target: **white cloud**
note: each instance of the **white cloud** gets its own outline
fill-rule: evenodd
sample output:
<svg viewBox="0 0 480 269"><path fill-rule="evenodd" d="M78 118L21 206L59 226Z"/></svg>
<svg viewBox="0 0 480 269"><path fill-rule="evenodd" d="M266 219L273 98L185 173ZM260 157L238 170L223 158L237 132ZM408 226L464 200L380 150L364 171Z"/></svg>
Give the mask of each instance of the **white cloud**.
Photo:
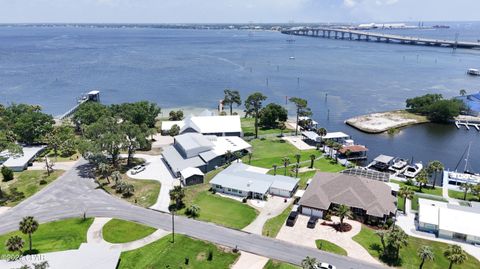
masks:
<svg viewBox="0 0 480 269"><path fill-rule="evenodd" d="M347 8L352 8L356 6L357 4L358 3L354 0L344 0L343 2L344 6L349 7Z"/></svg>

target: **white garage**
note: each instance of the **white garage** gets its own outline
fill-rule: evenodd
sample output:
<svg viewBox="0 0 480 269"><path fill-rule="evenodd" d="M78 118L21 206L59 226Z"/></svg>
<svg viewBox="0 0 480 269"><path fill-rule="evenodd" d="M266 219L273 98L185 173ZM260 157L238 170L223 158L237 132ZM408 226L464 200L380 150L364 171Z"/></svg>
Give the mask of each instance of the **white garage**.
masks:
<svg viewBox="0 0 480 269"><path fill-rule="evenodd" d="M301 213L304 215L311 216L315 216L321 218L323 217L323 211L321 210L316 209L302 206L301 209Z"/></svg>

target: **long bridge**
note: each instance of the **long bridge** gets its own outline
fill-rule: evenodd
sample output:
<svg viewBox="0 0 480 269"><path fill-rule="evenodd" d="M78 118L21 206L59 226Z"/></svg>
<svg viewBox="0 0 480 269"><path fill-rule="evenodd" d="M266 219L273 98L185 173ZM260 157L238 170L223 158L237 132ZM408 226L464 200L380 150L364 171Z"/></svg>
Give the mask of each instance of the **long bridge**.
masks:
<svg viewBox="0 0 480 269"><path fill-rule="evenodd" d="M323 27L315 28L303 27L301 28L294 28L282 30L281 33L291 35L301 36L318 37L334 39L366 41L372 41L388 43L407 44L414 45L458 48L471 49L480 49L480 42L470 42L454 40L447 40L423 38L406 36L387 34L363 31L347 29L327 28L321 28Z"/></svg>

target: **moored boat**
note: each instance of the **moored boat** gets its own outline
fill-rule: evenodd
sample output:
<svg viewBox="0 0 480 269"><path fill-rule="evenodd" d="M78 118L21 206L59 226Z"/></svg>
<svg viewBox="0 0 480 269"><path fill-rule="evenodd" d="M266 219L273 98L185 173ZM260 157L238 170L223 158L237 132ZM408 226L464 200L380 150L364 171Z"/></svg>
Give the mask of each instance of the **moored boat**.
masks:
<svg viewBox="0 0 480 269"><path fill-rule="evenodd" d="M420 172L423 168L423 164L421 163L415 163L415 164L407 166L404 173L403 173L405 177L410 178L415 178Z"/></svg>
<svg viewBox="0 0 480 269"><path fill-rule="evenodd" d="M478 69L469 69L467 72L468 75L475 76L480 76L480 70Z"/></svg>

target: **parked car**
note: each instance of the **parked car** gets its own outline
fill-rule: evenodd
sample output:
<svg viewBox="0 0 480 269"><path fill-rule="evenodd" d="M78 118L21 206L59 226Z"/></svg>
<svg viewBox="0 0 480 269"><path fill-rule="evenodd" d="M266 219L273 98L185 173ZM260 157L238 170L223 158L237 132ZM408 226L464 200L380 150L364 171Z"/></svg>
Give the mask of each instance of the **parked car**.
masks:
<svg viewBox="0 0 480 269"><path fill-rule="evenodd" d="M315 227L317 223L319 218L315 216L311 216L309 219L309 221L307 223L307 228L311 228L311 229L315 228Z"/></svg>
<svg viewBox="0 0 480 269"><path fill-rule="evenodd" d="M133 168L132 167L131 174L136 174L141 172L145 170L146 168L145 164L140 164L142 165L138 165Z"/></svg>
<svg viewBox="0 0 480 269"><path fill-rule="evenodd" d="M330 264L326 263L319 263L318 265L318 269L336 269L336 267Z"/></svg>
<svg viewBox="0 0 480 269"><path fill-rule="evenodd" d="M294 226L298 217L298 212L294 211L291 211L287 219L286 224L287 226L292 227Z"/></svg>

